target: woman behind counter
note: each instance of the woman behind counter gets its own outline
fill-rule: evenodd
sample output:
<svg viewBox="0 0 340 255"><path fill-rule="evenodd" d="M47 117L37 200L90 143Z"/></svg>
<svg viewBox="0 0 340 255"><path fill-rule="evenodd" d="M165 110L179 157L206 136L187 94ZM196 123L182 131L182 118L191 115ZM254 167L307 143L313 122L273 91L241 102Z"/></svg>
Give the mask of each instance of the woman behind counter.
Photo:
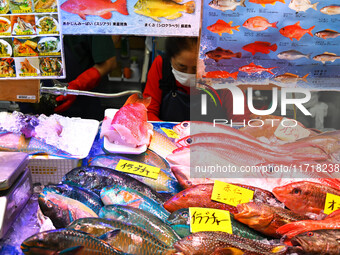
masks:
<svg viewBox="0 0 340 255"><path fill-rule="evenodd" d="M151 102L148 108L148 121L175 121L179 122L187 120L190 120L190 93L200 94L194 88L196 85L196 71L198 51L197 38L185 37L168 37L165 43L166 56L157 56L154 61L149 71L145 89L144 88L143 97L152 97ZM222 106L219 110L220 113L219 118L231 119L236 122L250 119L250 112L245 103L245 115L240 115L234 116L232 113L232 105L233 101L231 92L226 89L218 91L222 102ZM200 110L199 106L196 107ZM210 116L212 120L214 118Z"/></svg>

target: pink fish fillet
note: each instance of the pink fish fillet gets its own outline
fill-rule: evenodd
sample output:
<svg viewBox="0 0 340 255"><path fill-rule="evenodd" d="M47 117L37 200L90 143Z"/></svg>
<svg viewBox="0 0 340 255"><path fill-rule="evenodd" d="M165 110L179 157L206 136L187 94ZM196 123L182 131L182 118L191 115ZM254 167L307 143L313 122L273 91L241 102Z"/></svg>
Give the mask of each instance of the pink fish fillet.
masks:
<svg viewBox="0 0 340 255"><path fill-rule="evenodd" d="M102 126L101 137L106 136L109 141L112 142L129 146L134 147L145 145L149 144L151 136L153 132L153 125L147 122L147 110L144 104L138 103L134 103L122 107L115 115L113 119L110 124L110 118L105 118Z"/></svg>
<svg viewBox="0 0 340 255"><path fill-rule="evenodd" d="M60 8L65 11L71 13L78 14L81 18L85 20L87 15L96 15L101 17L104 19L111 19L112 15L111 11L116 11L124 15L128 15L127 4L127 0L117 0L116 2L112 2L109 0L69 0L61 4Z"/></svg>

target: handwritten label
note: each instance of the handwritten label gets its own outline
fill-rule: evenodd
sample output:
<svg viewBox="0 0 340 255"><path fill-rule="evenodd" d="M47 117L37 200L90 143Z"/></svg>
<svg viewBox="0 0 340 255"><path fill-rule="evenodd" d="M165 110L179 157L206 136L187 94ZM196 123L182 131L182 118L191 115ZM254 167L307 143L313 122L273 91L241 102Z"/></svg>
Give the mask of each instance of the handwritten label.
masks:
<svg viewBox="0 0 340 255"><path fill-rule="evenodd" d="M234 206L237 206L238 204L247 203L251 200L253 199L254 191L234 185L216 180L214 183L213 191L212 193L211 200L217 201L223 203Z"/></svg>
<svg viewBox="0 0 340 255"><path fill-rule="evenodd" d="M283 118L276 130L275 129L274 135L278 138L284 141L292 142L302 138L307 137L310 135L310 131L297 124L298 125L294 126L296 121L285 118Z"/></svg>
<svg viewBox="0 0 340 255"><path fill-rule="evenodd" d="M335 211L340 209L340 196L329 193L326 194L326 199L325 203L324 212L326 214L330 214Z"/></svg>
<svg viewBox="0 0 340 255"><path fill-rule="evenodd" d="M168 129L161 127L161 128L166 135L171 138L179 138L178 134L173 130L172 129Z"/></svg>
<svg viewBox="0 0 340 255"><path fill-rule="evenodd" d="M155 179L157 179L160 171L160 168L137 162L120 159L120 160L116 166L115 169L119 171L134 174L143 176Z"/></svg>
<svg viewBox="0 0 340 255"><path fill-rule="evenodd" d="M190 220L190 231L193 233L205 231L220 231L232 234L232 227L230 217L230 212L225 210L215 209L209 208L191 207L189 208Z"/></svg>

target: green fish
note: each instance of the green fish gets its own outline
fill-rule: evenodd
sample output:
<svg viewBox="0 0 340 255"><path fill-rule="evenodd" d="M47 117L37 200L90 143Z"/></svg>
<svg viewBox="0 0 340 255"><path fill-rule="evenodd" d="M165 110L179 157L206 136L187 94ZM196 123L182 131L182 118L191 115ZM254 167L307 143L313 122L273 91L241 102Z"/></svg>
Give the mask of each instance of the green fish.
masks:
<svg viewBox="0 0 340 255"><path fill-rule="evenodd" d="M173 195L176 194L182 190L182 188L174 177L163 169L161 169L157 179L150 178L138 175L132 174L127 174L134 178L149 186L158 192L159 191L164 191L172 193ZM130 157L125 157L118 155L100 155L93 158L90 158L89 162L89 166L95 166L106 167L115 170L117 165L120 160L127 160L140 163L149 164L148 163L133 159L128 158ZM148 154L156 154L151 151L149 151ZM161 168L160 166L155 164L153 166Z"/></svg>
<svg viewBox="0 0 340 255"><path fill-rule="evenodd" d="M21 248L25 255L38 255L40 254L45 255L51 254L76 255L123 255L123 253L113 248L109 244L102 240L82 232L77 231L68 229L59 229L57 230L51 230L39 233L32 236L23 241Z"/></svg>
<svg viewBox="0 0 340 255"><path fill-rule="evenodd" d="M152 214L164 221L167 219L170 213L164 209L164 207L152 199L133 189L119 185L113 185L115 186L110 186L103 188L100 195L104 205L111 205L116 204L127 205L147 211Z"/></svg>
<svg viewBox="0 0 340 255"><path fill-rule="evenodd" d="M112 247L125 253L144 255L169 255L177 252L171 247L166 245L154 236L145 230L137 226L127 223L120 221L107 219L97 218L84 218L73 222L68 228L76 230L85 232L101 238L107 241Z"/></svg>
<svg viewBox="0 0 340 255"><path fill-rule="evenodd" d="M189 235L190 233L190 223L189 210L188 208L184 208L178 210L174 212L169 216L168 221L171 226L176 232L178 234L182 237ZM261 240L266 239L266 236L265 236L258 232L250 228L246 225L239 222L235 220L233 214L230 214L231 223L232 227L232 233L235 235L254 240ZM188 233L189 230L189 234Z"/></svg>
<svg viewBox="0 0 340 255"><path fill-rule="evenodd" d="M175 242L179 240L180 238L172 228L167 224L152 214L146 211L136 208L130 206L120 205L109 205L102 208L99 213L99 217L122 221L127 222L140 227L152 234L167 245L172 246Z"/></svg>

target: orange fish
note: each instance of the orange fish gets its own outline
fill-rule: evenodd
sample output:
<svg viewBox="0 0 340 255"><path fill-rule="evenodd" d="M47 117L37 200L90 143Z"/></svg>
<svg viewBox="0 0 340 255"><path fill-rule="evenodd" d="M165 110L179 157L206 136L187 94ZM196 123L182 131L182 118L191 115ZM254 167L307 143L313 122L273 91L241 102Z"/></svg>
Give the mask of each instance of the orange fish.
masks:
<svg viewBox="0 0 340 255"><path fill-rule="evenodd" d="M101 17L105 19L111 19L112 15L111 11L116 11L124 15L128 15L127 4L126 0L117 0L116 2L112 2L109 0L68 0L61 5L60 8L65 11L71 13L78 14L81 18L85 20L87 15L96 15Z"/></svg>
<svg viewBox="0 0 340 255"><path fill-rule="evenodd" d="M267 29L269 27L277 28L277 23L279 22L269 23L269 21L265 18L260 16L256 16L248 19L244 22L243 27L253 31L263 31Z"/></svg>
<svg viewBox="0 0 340 255"><path fill-rule="evenodd" d="M270 50L275 51L277 50L277 46L276 44L272 44L268 42L258 41L256 41L256 42L248 44L242 47L243 50L248 51L252 53L252 55L254 55L258 52L265 54L269 54L270 52Z"/></svg>
<svg viewBox="0 0 340 255"><path fill-rule="evenodd" d="M265 67L259 65L255 65L253 62L248 65L243 66L239 68L239 71L245 72L249 74L254 73L259 73L259 74L265 71L273 75L274 75L274 73L270 71L273 69L278 67L263 68Z"/></svg>
<svg viewBox="0 0 340 255"><path fill-rule="evenodd" d="M233 29L237 31L239 31L239 29L237 29L241 26L231 26L233 22L231 21L228 23L223 20L219 19L216 23L211 25L207 27L208 30L214 33L216 33L222 36L222 33L226 33L233 34Z"/></svg>
<svg viewBox="0 0 340 255"><path fill-rule="evenodd" d="M311 35L313 38L313 35L311 31L316 27L314 26L310 27L309 29L305 29L301 28L300 23L300 21L299 20L296 24L287 26L280 29L279 31L282 35L291 39L292 41L294 37L296 39L299 41L299 40L307 33Z"/></svg>
<svg viewBox="0 0 340 255"><path fill-rule="evenodd" d="M236 80L238 75L238 72L230 73L226 71L210 71L212 72L207 72L204 76L203 74L203 78L228 78L230 77Z"/></svg>
<svg viewBox="0 0 340 255"><path fill-rule="evenodd" d="M257 4L261 4L264 8L266 4L270 4L274 5L276 2L280 2L285 3L285 0L249 0L249 2Z"/></svg>

